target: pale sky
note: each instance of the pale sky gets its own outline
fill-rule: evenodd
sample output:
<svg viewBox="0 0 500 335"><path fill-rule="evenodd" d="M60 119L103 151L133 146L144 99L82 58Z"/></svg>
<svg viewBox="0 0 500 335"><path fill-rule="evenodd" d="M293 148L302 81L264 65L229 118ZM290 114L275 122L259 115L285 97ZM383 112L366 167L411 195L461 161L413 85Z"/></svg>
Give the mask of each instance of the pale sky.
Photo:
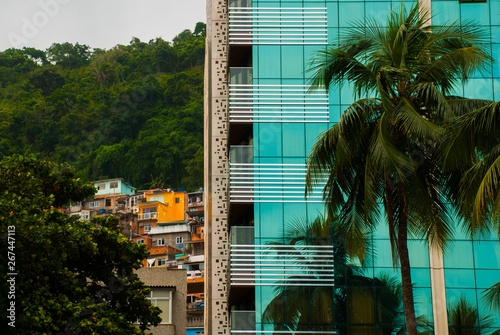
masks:
<svg viewBox="0 0 500 335"><path fill-rule="evenodd" d="M66 42L86 44L93 48L109 49L118 44L128 45L133 37L138 37L143 43L160 36L167 41L171 41L176 35L186 29L194 30L196 22L206 22L206 0L0 0L0 52L12 47L21 48L25 46L45 50L53 43L62 43Z"/></svg>

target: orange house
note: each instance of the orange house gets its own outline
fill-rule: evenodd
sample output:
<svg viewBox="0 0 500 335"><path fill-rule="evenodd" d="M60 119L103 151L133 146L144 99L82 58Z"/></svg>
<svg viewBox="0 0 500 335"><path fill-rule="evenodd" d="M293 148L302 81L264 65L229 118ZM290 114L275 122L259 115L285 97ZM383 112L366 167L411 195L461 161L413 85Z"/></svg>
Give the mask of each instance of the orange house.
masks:
<svg viewBox="0 0 500 335"><path fill-rule="evenodd" d="M156 189L145 192L146 202L138 203L137 206L139 210L138 217L139 221L146 220L156 220L157 223L162 223L186 221L186 212L187 194L183 191L179 192L168 189Z"/></svg>

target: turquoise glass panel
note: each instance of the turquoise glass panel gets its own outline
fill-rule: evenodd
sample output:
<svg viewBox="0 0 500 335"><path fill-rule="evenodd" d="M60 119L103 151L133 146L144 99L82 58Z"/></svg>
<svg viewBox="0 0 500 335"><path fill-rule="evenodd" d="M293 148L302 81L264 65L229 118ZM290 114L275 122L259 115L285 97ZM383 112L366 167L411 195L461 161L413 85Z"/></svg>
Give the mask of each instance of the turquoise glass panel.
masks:
<svg viewBox="0 0 500 335"><path fill-rule="evenodd" d="M412 283L413 283L415 287L429 287L431 286L430 281L430 272L428 268L426 269L413 268L413 266L412 265L411 273Z"/></svg>
<svg viewBox="0 0 500 335"><path fill-rule="evenodd" d="M377 239L373 239L374 259L374 266L379 267L392 267L393 265L392 258L392 254L390 242L387 238L387 240Z"/></svg>
<svg viewBox="0 0 500 335"><path fill-rule="evenodd" d="M473 21L477 24L486 26L490 24L488 6L488 2L483 3L466 3L460 5L461 17L463 23Z"/></svg>
<svg viewBox="0 0 500 335"><path fill-rule="evenodd" d="M472 241L457 241L448 243L446 250L444 252L444 264L446 268L459 268L472 269L474 266L473 262Z"/></svg>
<svg viewBox="0 0 500 335"><path fill-rule="evenodd" d="M307 216L308 222L311 222L317 218L317 217L322 215L325 216L325 209L323 204L321 203L307 203Z"/></svg>
<svg viewBox="0 0 500 335"><path fill-rule="evenodd" d="M270 45L261 45L258 49L259 56L258 57L259 63L257 75L258 78L280 78L281 74L281 66L280 61L281 57L281 51L280 46Z"/></svg>
<svg viewBox="0 0 500 335"><path fill-rule="evenodd" d="M390 10L385 2L365 2L365 11L367 18L366 24L372 26L376 26L380 27L386 25L387 21L387 17L390 13Z"/></svg>
<svg viewBox="0 0 500 335"><path fill-rule="evenodd" d="M296 156L305 157L305 129L304 124L300 123L284 123L282 132L283 136L283 156L286 157L298 157Z"/></svg>
<svg viewBox="0 0 500 335"><path fill-rule="evenodd" d="M423 316L427 321L432 322L433 318L432 307L431 293L431 289L427 288L415 288L414 290L415 312L416 316Z"/></svg>
<svg viewBox="0 0 500 335"><path fill-rule="evenodd" d="M339 7L339 27L349 27L357 20L363 19L364 15L364 7L363 3L355 2L343 2Z"/></svg>
<svg viewBox="0 0 500 335"><path fill-rule="evenodd" d="M476 291L475 289L455 289L449 288L451 289L446 289L446 292L447 306L452 306L458 303L459 302L461 297L471 303L475 305L477 304Z"/></svg>
<svg viewBox="0 0 500 335"><path fill-rule="evenodd" d="M283 204L279 203L260 203L260 237L266 238L281 237L283 233L284 228L283 217Z"/></svg>
<svg viewBox="0 0 500 335"><path fill-rule="evenodd" d="M326 4L328 16L327 14L327 24L329 28L335 27L334 28L338 27L339 20L338 15L338 3L336 2L330 2Z"/></svg>
<svg viewBox="0 0 500 335"><path fill-rule="evenodd" d="M277 157L282 155L282 144L281 127L281 123L260 123L258 127L258 137L254 139L254 144L259 143L254 148L258 156L268 156Z"/></svg>
<svg viewBox="0 0 500 335"><path fill-rule="evenodd" d="M476 285L478 289L486 289L492 286L496 283L500 281L500 269L492 269L490 270L477 270L475 271L476 281Z"/></svg>
<svg viewBox="0 0 500 335"><path fill-rule="evenodd" d="M306 133L306 154L309 155L310 151L319 138L319 137L323 132L327 130L328 126L324 124L318 123L308 123L305 125Z"/></svg>
<svg viewBox="0 0 500 335"><path fill-rule="evenodd" d="M492 81L489 79L471 79L466 83L464 85L464 91L465 97L470 98L478 98L492 100L493 98L493 94Z"/></svg>
<svg viewBox="0 0 500 335"><path fill-rule="evenodd" d="M474 270L464 269L445 269L445 281L446 287L451 288L468 288L475 287L475 283Z"/></svg>
<svg viewBox="0 0 500 335"><path fill-rule="evenodd" d="M304 74L304 51L302 46L282 46L282 54L287 56L281 58L282 64L282 78L302 78Z"/></svg>
<svg viewBox="0 0 500 335"><path fill-rule="evenodd" d="M500 245L498 241L483 241L479 242L474 242L474 249L475 267L479 269L500 269Z"/></svg>
<svg viewBox="0 0 500 335"><path fill-rule="evenodd" d="M286 203L282 206L284 206L284 225L285 229L286 229L291 226L296 222L305 222L306 220L306 204L304 203Z"/></svg>
<svg viewBox="0 0 500 335"><path fill-rule="evenodd" d="M410 263L411 267L421 268L424 267L429 267L428 243L427 241L408 241L408 249L410 257Z"/></svg>
<svg viewBox="0 0 500 335"><path fill-rule="evenodd" d="M432 21L433 25L442 25L446 23L449 23L457 21L459 17L460 7L458 1L432 1L432 11L434 15Z"/></svg>

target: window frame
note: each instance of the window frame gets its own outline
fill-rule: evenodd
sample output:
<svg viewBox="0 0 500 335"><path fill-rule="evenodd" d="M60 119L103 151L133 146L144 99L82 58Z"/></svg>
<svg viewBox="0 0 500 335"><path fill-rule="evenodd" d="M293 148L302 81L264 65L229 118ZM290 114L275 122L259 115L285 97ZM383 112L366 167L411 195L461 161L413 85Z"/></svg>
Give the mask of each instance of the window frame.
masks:
<svg viewBox="0 0 500 335"><path fill-rule="evenodd" d="M181 236L177 236L176 239L176 244L182 244L183 242L183 237Z"/></svg>
<svg viewBox="0 0 500 335"><path fill-rule="evenodd" d="M161 323L160 324L168 323L166 324L172 324L172 290L168 289L150 288L151 289L150 296L146 298L149 299L154 306L157 306L157 301L160 300L168 300L169 304L169 308L168 319L167 323L163 318ZM161 291L165 291L169 293L169 297L155 297L154 294L155 290L156 292Z"/></svg>
<svg viewBox="0 0 500 335"><path fill-rule="evenodd" d="M140 239L136 240L136 243L139 244L145 244L145 239Z"/></svg>
<svg viewBox="0 0 500 335"><path fill-rule="evenodd" d="M151 231L152 226L151 224L147 224L145 225L144 226L144 231L147 232Z"/></svg>
<svg viewBox="0 0 500 335"><path fill-rule="evenodd" d="M118 188L118 182L110 182L109 186L110 184L109 188L112 189Z"/></svg>
<svg viewBox="0 0 500 335"><path fill-rule="evenodd" d="M89 208L93 208L101 206L100 205L100 201L96 200L89 202Z"/></svg>
<svg viewBox="0 0 500 335"><path fill-rule="evenodd" d="M164 238L161 238L157 239L157 246L165 246L165 240Z"/></svg>

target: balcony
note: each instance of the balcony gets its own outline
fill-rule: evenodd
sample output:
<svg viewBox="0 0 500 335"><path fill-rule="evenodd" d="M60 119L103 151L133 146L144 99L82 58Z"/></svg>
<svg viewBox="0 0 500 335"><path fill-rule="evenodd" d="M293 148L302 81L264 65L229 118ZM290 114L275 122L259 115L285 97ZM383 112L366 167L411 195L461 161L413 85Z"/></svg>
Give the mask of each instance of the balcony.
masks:
<svg viewBox="0 0 500 335"><path fill-rule="evenodd" d="M166 226L152 227L150 231L149 230L149 235L164 234L175 233L186 232L190 232L190 226L186 224L182 224L180 225L174 225Z"/></svg>
<svg viewBox="0 0 500 335"><path fill-rule="evenodd" d="M255 311L243 310L232 310L231 313L231 333L240 334L256 334L256 315Z"/></svg>
<svg viewBox="0 0 500 335"><path fill-rule="evenodd" d="M138 215L138 219L140 220L144 220L157 219L158 215L157 216L157 212L152 212L148 213L143 213Z"/></svg>
<svg viewBox="0 0 500 335"><path fill-rule="evenodd" d="M229 106L230 122L235 123L280 122L295 123L299 122L314 123L321 123L329 121L329 102L327 93L323 90L319 90L309 91L309 87L306 83L299 85L285 85L279 84L273 85L253 84L253 69L250 67L230 67L230 73L229 96Z"/></svg>
<svg viewBox="0 0 500 335"><path fill-rule="evenodd" d="M187 318L187 322L186 327L191 328L200 328L204 327L204 317L202 316L188 316Z"/></svg>
<svg viewBox="0 0 500 335"><path fill-rule="evenodd" d="M254 228L233 226L231 230L230 265L230 282L232 286L334 286L334 272L333 245L290 245L268 244L264 245L254 244Z"/></svg>
<svg viewBox="0 0 500 335"><path fill-rule="evenodd" d="M197 207L203 207L204 205L202 201L198 202L196 202L188 203L188 208Z"/></svg>
<svg viewBox="0 0 500 335"><path fill-rule="evenodd" d="M325 7L310 7L304 8L292 7L288 8L264 7L251 7L251 4L246 4L243 2L232 2L229 7L229 45L285 45L289 44L298 45L323 45L327 44L327 11Z"/></svg>
<svg viewBox="0 0 500 335"><path fill-rule="evenodd" d="M301 164L281 164L245 162L244 156L239 156L236 154L231 156L230 165L230 199L231 203L257 203L264 202L293 203L306 202L310 203L314 202L319 203L323 202L323 198L322 194L323 184L327 181L328 175L325 175L321 185L315 185L306 198L305 196L305 180L307 169L305 163Z"/></svg>

